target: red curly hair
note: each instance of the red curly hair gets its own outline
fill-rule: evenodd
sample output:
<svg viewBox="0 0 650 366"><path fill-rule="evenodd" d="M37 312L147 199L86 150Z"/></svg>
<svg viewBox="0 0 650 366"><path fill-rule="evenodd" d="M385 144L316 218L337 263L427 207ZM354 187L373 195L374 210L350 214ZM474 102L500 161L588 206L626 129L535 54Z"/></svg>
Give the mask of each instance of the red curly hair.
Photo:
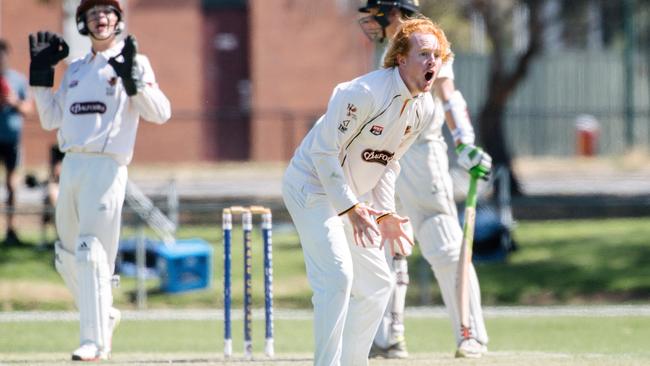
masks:
<svg viewBox="0 0 650 366"><path fill-rule="evenodd" d="M406 56L410 50L410 36L415 33L432 34L437 38L441 57L444 63L453 55L450 48L450 42L448 41L444 32L439 26L426 17L419 17L406 20L400 26L391 41L383 61L383 67L388 68L398 66L398 56Z"/></svg>

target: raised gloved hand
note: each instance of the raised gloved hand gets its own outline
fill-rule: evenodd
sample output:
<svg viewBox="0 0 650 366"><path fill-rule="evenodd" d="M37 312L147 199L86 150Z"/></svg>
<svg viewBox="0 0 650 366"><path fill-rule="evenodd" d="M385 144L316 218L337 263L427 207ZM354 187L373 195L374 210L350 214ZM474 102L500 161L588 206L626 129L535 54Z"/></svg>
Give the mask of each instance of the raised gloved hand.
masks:
<svg viewBox="0 0 650 366"><path fill-rule="evenodd" d="M61 60L68 56L69 52L69 48L63 38L55 33L39 31L35 34L29 34L30 59L31 57L30 68L29 82L31 86L35 86L52 87L54 80L54 66Z"/></svg>
<svg viewBox="0 0 650 366"><path fill-rule="evenodd" d="M487 179L490 173L492 165L492 158L485 152L482 149L471 144L459 144L456 148L456 152L458 156L458 164L472 174L480 178Z"/></svg>
<svg viewBox="0 0 650 366"><path fill-rule="evenodd" d="M132 96L138 93L138 89L142 87L143 83L138 72L137 63L135 59L137 52L137 44L135 39L132 35L128 35L124 42L124 46L121 53L109 59L108 62L113 68L118 76L122 79L122 83L128 96Z"/></svg>

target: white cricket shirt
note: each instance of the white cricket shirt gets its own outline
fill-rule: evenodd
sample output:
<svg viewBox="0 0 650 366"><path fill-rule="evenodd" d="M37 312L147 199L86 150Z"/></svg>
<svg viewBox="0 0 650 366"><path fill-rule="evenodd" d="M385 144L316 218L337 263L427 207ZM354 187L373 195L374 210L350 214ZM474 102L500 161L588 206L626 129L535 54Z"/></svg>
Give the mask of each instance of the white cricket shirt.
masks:
<svg viewBox="0 0 650 366"><path fill-rule="evenodd" d="M41 125L46 130L58 129L57 136L60 150L64 152L77 152L107 154L123 165L127 165L131 160L140 116L148 121L161 124L167 121L172 114L169 101L156 84L155 77L148 58L141 54L136 55L139 74L145 85L136 95L128 98L121 81L107 59L119 54L125 43L122 41L113 47L103 52L91 53L72 62L66 71L60 86L55 94L49 87L32 87Z"/></svg>
<svg viewBox="0 0 650 366"><path fill-rule="evenodd" d="M337 212L343 212L360 201L359 197L371 192L376 209L394 211L394 184L399 171L398 160L404 153L434 115L434 104L430 93L422 93L413 98L405 85L396 67L374 71L351 81L337 85L331 97L326 113L316 123L296 151L285 176L291 183L301 185L310 192L326 194Z"/></svg>

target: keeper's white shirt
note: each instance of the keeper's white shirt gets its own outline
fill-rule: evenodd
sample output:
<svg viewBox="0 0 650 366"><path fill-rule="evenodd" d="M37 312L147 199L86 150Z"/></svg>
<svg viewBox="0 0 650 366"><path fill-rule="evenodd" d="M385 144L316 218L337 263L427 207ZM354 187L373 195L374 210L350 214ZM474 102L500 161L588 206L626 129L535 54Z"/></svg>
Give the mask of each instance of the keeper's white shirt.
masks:
<svg viewBox="0 0 650 366"><path fill-rule="evenodd" d="M430 93L422 93L413 98L400 76L397 67L374 71L351 81L337 85L331 97L326 113L316 123L296 151L285 176L289 182L301 185L313 193L326 193L335 210L340 213L345 211L360 201L359 197L371 192L376 209L394 211L394 187L399 168L398 160L424 128L433 121L434 103Z"/></svg>
<svg viewBox="0 0 650 366"><path fill-rule="evenodd" d="M55 93L49 87L32 87L41 125L46 130L58 129L57 135L60 151L67 152L95 153L109 155L122 165L127 165L132 158L138 123L140 116L148 121L161 124L167 121L172 114L169 101L156 84L155 77L148 58L141 54L136 55L139 73L145 85L136 95L128 98L121 81L107 60L120 53L124 45L124 40L113 47L103 52L91 53L72 62L67 69L59 88Z"/></svg>

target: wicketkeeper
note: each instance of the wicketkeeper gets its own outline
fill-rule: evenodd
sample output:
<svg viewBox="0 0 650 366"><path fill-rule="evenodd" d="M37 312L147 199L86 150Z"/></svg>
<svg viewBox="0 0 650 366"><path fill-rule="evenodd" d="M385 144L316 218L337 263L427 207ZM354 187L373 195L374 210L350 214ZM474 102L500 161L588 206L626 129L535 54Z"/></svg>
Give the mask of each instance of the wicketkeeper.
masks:
<svg viewBox="0 0 650 366"><path fill-rule="evenodd" d="M427 126L400 161L402 169L396 184L398 203L397 212L411 219L408 227L418 241L423 255L433 269L449 314L457 343L456 357L479 357L487 351L488 338L482 314L479 284L474 268L470 269L470 317L472 333L469 338L462 336L455 288L457 267L462 239L462 230L459 224L448 163L447 146L442 135L442 122L445 118L456 145L459 165L468 170L475 170L483 177L490 173L491 157L481 149L475 146L475 137L464 97L454 86L453 54L442 66L433 86L437 103L442 103L442 108L436 108L435 122ZM408 356L404 335L405 331L403 322L406 292L409 281L407 261L405 255L394 255L387 251L387 255L395 280L395 285L390 301L380 325L370 353L370 357L404 358ZM405 20L419 15L418 0L368 0L366 5L358 10L364 14L359 22L364 32L375 44L375 60L381 60L391 39Z"/></svg>
<svg viewBox="0 0 650 366"><path fill-rule="evenodd" d="M158 124L166 122L171 116L170 102L158 87L148 58L138 53L134 36L129 36L121 42L117 37L125 29L123 8L118 0L82 0L76 11L76 18L79 33L90 37L92 48L87 55L71 62L57 91L53 93L54 66L68 55L68 45L59 35L47 31L29 35L30 56L30 80L42 127L47 130L58 130L57 137L60 150L64 153L55 218L60 241L55 245L56 267L73 295L80 314L80 346L72 354L72 360L89 361L110 358L112 333L119 321L119 311L112 307L111 279L113 275L118 243L122 210L127 180L127 166L131 160L139 117Z"/></svg>

